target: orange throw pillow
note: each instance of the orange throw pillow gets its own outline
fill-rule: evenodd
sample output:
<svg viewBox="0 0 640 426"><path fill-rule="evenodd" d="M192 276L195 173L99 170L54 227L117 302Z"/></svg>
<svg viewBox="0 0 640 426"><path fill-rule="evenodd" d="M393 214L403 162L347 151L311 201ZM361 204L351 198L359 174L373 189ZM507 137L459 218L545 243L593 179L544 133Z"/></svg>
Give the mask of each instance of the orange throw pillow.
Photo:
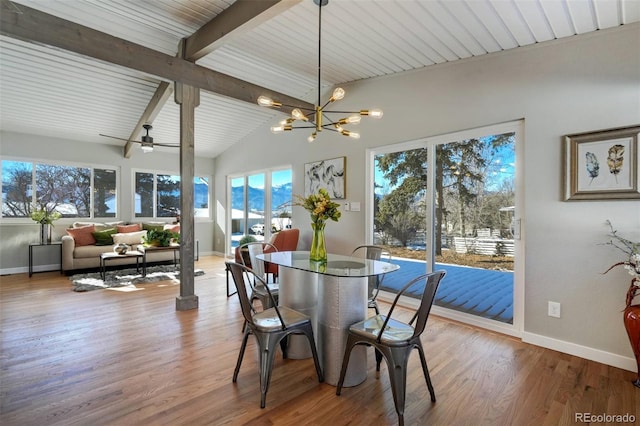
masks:
<svg viewBox="0 0 640 426"><path fill-rule="evenodd" d="M141 224L131 224L129 225L118 225L116 226L117 230L117 233L124 233L137 232L142 230Z"/></svg>
<svg viewBox="0 0 640 426"><path fill-rule="evenodd" d="M92 233L95 232L95 225L91 225L87 226L74 228L68 228L67 232L74 240L76 246L80 246L95 245L96 241Z"/></svg>
<svg viewBox="0 0 640 426"><path fill-rule="evenodd" d="M174 233L180 233L180 224L167 224L165 225L164 226L164 230L167 230Z"/></svg>

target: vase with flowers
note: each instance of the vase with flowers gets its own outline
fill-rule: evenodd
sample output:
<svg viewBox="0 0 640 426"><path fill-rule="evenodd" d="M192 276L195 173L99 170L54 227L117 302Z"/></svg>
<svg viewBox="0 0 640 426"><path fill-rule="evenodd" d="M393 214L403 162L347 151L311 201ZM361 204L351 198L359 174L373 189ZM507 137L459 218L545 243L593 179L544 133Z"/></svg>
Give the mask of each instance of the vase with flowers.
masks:
<svg viewBox="0 0 640 426"><path fill-rule="evenodd" d="M54 221L59 219L62 217L61 213L56 210L57 204L39 202L34 206L32 206L30 215L31 219L40 224L40 244L51 244L51 230Z"/></svg>
<svg viewBox="0 0 640 426"><path fill-rule="evenodd" d="M307 210L310 214L313 233L312 241L310 251L310 260L315 262L326 263L327 259L327 254L324 235L325 222L330 219L337 222L341 216L341 212L338 210L339 204L331 201L330 196L326 189L320 189L317 194L312 194L306 197L295 195L293 205L301 206Z"/></svg>
<svg viewBox="0 0 640 426"><path fill-rule="evenodd" d="M623 318L625 327L636 359L637 369L637 378L631 382L636 386L640 388L640 304L633 304L635 296L640 289L640 242L634 242L618 235L610 221L606 221L610 228L610 234L611 240L606 243L615 247L625 253L625 260L615 263L604 272L604 274L615 268L620 266L627 270L631 276L630 286L626 295L626 305Z"/></svg>

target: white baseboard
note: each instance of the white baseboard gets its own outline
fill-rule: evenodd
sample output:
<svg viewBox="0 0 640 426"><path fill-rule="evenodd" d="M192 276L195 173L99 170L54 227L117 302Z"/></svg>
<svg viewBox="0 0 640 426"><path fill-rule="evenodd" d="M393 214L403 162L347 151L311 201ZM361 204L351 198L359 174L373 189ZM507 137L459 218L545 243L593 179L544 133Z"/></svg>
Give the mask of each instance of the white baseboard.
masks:
<svg viewBox="0 0 640 426"><path fill-rule="evenodd" d="M11 275L23 273L28 273L28 267L19 267L15 268L6 268L0 269L0 275Z"/></svg>
<svg viewBox="0 0 640 426"><path fill-rule="evenodd" d="M632 358L619 355L570 342L564 341L533 333L524 332L522 338L523 342L554 350L604 364L630 371L635 372L637 368L635 360Z"/></svg>
<svg viewBox="0 0 640 426"><path fill-rule="evenodd" d="M486 320L469 314L454 311L454 310L442 308L434 305L431 312L432 314L489 330L516 337L520 337L523 342L553 350L630 371L636 372L637 368L635 359L570 342L555 339L550 337L528 332L519 332L508 324L502 325L495 321ZM380 299L389 302L393 301L394 294L382 291L378 294ZM409 305L417 305L417 299L412 299L408 298L402 301Z"/></svg>
<svg viewBox="0 0 640 426"><path fill-rule="evenodd" d="M33 273L40 272L59 272L60 268L60 264L42 265L33 265ZM15 274L28 273L28 267L24 267L6 268L0 269L0 275L11 275Z"/></svg>
<svg viewBox="0 0 640 426"><path fill-rule="evenodd" d="M445 308L435 305L431 308L431 314L444 318L449 319L491 331L520 338L523 333L511 324L491 320L474 315ZM415 307L419 305L419 300L411 297L402 297L399 305ZM391 304L396 294L381 290L378 296L378 298Z"/></svg>

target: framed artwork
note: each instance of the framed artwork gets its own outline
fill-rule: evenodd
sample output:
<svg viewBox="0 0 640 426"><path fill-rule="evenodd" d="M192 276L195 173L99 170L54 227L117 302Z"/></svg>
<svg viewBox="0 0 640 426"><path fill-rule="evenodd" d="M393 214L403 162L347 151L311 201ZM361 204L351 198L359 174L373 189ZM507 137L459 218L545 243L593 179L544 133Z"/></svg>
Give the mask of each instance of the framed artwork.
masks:
<svg viewBox="0 0 640 426"><path fill-rule="evenodd" d="M318 161L305 164L305 187L304 196L307 197L313 193L317 193L319 189L323 188L327 190L332 199L344 199L346 196L346 157L338 157L336 158Z"/></svg>
<svg viewBox="0 0 640 426"><path fill-rule="evenodd" d="M638 173L639 154L638 147L638 136L640 132L640 125L628 127L569 135L565 136L564 146L565 166L565 201L578 200L595 200L640 199L640 179Z"/></svg>

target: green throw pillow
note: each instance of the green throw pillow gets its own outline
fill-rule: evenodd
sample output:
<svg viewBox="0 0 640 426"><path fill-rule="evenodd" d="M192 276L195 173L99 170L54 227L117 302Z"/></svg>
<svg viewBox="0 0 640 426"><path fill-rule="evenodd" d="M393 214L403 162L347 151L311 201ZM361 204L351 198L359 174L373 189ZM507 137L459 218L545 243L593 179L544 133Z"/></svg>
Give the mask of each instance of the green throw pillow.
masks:
<svg viewBox="0 0 640 426"><path fill-rule="evenodd" d="M160 224L144 223L142 225L142 229L147 231L151 230L156 231L162 231L164 227L164 223Z"/></svg>
<svg viewBox="0 0 640 426"><path fill-rule="evenodd" d="M93 232L92 235L96 241L96 245L99 246L113 245L114 243L112 235L118 232L115 228L110 228L102 231Z"/></svg>

